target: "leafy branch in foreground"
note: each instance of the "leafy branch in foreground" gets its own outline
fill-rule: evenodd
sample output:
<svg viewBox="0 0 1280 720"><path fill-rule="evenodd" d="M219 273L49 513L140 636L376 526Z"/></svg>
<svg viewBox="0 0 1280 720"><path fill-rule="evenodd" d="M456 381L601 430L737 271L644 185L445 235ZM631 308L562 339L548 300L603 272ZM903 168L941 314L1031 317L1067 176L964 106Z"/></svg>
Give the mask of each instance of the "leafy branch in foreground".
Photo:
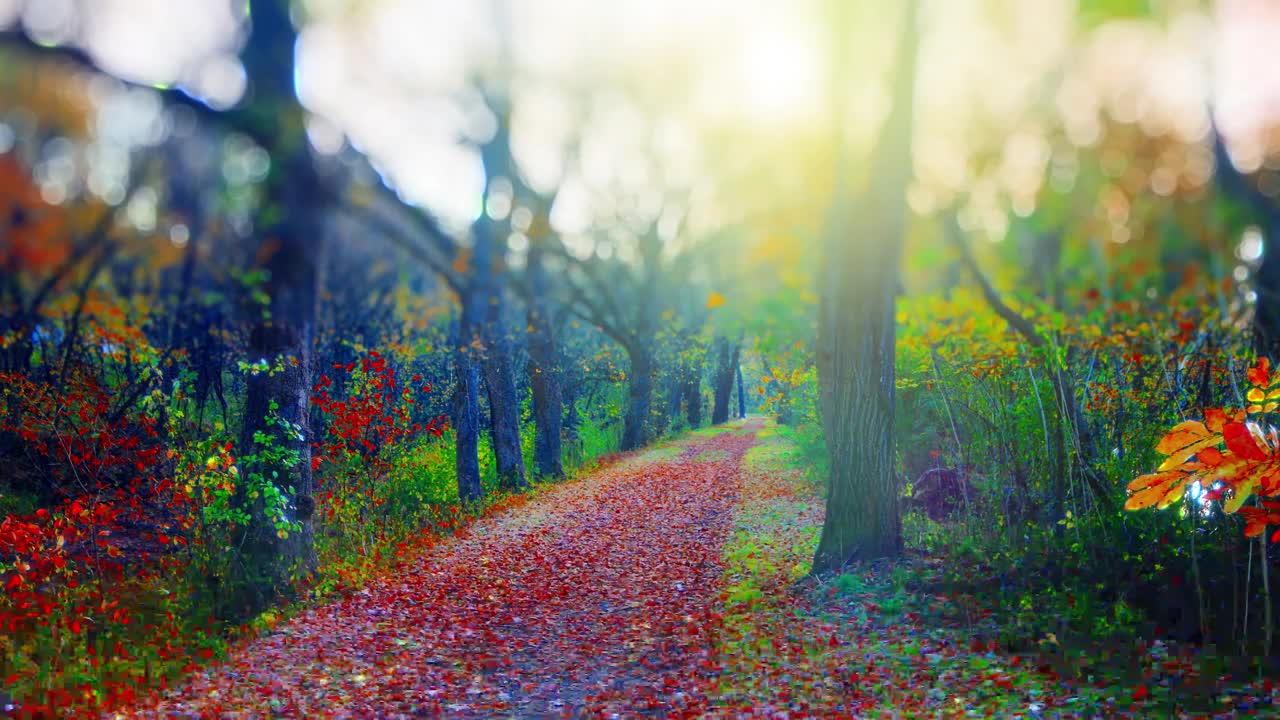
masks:
<svg viewBox="0 0 1280 720"><path fill-rule="evenodd" d="M1155 506L1162 509L1180 500L1194 484L1209 490L1203 497L1208 501L1222 501L1223 510L1229 514L1239 513L1246 518L1245 535L1250 538L1264 533L1268 525L1280 525L1280 500L1264 499L1280 497L1280 435L1275 427L1266 422L1267 415L1275 411L1280 400L1280 374L1272 374L1269 360L1263 356L1247 373L1251 388L1247 394L1248 408L1240 410L1216 408L1206 410L1204 420L1187 420L1177 425L1158 442L1156 450L1167 457L1155 473L1143 475L1128 484L1129 496L1124 508L1134 510ZM1244 507L1244 503L1252 496L1258 497L1257 507ZM1273 542L1280 541L1280 529L1270 537Z"/></svg>

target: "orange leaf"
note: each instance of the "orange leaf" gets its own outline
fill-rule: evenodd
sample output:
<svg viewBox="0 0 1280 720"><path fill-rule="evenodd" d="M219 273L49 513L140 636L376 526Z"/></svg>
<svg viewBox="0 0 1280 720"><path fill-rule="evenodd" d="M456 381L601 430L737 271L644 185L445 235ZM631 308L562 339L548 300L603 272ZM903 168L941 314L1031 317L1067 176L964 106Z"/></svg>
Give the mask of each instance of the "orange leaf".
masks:
<svg viewBox="0 0 1280 720"><path fill-rule="evenodd" d="M1171 454L1157 469L1160 473L1177 468L1184 463L1192 456L1205 449L1216 445L1221 441L1221 437L1215 435L1185 447Z"/></svg>
<svg viewBox="0 0 1280 720"><path fill-rule="evenodd" d="M1197 459L1207 467L1211 468L1219 465L1223 460L1223 455L1216 447L1207 447L1197 453Z"/></svg>
<svg viewBox="0 0 1280 720"><path fill-rule="evenodd" d="M1124 506L1126 510L1135 510L1150 507L1162 501L1170 487L1182 481L1186 475L1178 474L1170 474L1168 479L1157 483L1130 496Z"/></svg>
<svg viewBox="0 0 1280 720"><path fill-rule="evenodd" d="M1149 487L1157 483L1162 482L1182 474L1180 471L1171 473L1167 472L1144 475L1137 478L1128 484L1127 490L1132 493Z"/></svg>
<svg viewBox="0 0 1280 720"><path fill-rule="evenodd" d="M1181 423L1176 426L1160 440L1156 447L1157 452L1168 455L1206 438L1211 434L1204 424L1198 421L1190 420Z"/></svg>
<svg viewBox="0 0 1280 720"><path fill-rule="evenodd" d="M1186 479L1183 478L1172 484L1160 499L1157 504L1157 509L1165 509L1182 498L1185 492L1187 485Z"/></svg>
<svg viewBox="0 0 1280 720"><path fill-rule="evenodd" d="M1221 433L1227 421L1226 412L1220 408L1210 408L1205 411L1205 422L1209 430L1214 433Z"/></svg>

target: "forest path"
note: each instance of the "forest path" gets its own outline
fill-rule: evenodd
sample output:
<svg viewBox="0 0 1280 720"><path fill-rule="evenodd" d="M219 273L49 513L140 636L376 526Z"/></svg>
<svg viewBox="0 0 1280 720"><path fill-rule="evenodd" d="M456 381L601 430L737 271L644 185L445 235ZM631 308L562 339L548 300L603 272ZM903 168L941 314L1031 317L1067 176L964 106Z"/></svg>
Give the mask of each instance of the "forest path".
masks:
<svg viewBox="0 0 1280 720"><path fill-rule="evenodd" d="M474 717L694 717L707 710L718 669L713 644L723 619L724 547L731 531L743 457L756 442L757 420L731 430L693 436L640 454L591 475L550 488L523 505L480 520L470 530L426 552L398 572L348 598L309 610L235 650L227 660L200 672L179 689L130 714L135 717L325 717L329 718Z"/></svg>

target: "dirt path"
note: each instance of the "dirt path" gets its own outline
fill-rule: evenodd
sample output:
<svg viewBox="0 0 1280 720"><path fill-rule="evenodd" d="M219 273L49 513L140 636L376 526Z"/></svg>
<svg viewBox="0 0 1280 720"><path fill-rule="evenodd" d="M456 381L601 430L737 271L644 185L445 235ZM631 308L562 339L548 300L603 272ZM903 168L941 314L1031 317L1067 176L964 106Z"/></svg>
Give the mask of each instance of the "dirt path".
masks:
<svg viewBox="0 0 1280 720"><path fill-rule="evenodd" d="M522 717L682 717L704 713L719 670L712 643L720 627L724 577L723 551L740 487L739 468L759 426L751 424L741 431L693 438L678 446L652 451L594 475L550 489L527 504L478 522L466 535L438 546L401 572L351 598L313 609L248 645L133 717Z"/></svg>

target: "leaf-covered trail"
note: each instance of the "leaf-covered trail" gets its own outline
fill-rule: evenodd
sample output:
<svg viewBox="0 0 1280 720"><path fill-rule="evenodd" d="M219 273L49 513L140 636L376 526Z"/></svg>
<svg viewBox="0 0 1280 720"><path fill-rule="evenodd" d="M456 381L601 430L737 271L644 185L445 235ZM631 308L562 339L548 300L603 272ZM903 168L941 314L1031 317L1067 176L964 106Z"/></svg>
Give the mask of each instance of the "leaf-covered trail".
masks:
<svg viewBox="0 0 1280 720"><path fill-rule="evenodd" d="M425 553L394 576L343 600L312 609L239 649L226 661L197 675L182 689L132 713L137 717L432 717L460 717L697 716L707 709L718 669L712 640L719 631L725 570L723 554L740 485L739 468L759 426L750 424L740 431L693 438L682 447L653 451L588 477L550 489L523 506L479 521L467 532Z"/></svg>

